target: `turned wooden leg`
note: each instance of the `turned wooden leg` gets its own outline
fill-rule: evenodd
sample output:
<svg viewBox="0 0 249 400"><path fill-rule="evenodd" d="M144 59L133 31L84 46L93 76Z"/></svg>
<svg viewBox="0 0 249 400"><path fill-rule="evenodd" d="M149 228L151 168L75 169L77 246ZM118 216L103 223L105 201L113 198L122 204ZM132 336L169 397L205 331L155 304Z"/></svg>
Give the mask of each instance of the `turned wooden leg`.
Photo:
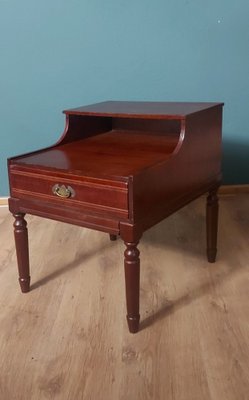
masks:
<svg viewBox="0 0 249 400"><path fill-rule="evenodd" d="M14 227L14 231L16 250L18 267L19 275L19 281L21 289L23 293L29 292L30 288L29 262L28 236L27 223L24 218L25 214L21 213L13 214L15 218Z"/></svg>
<svg viewBox="0 0 249 400"><path fill-rule="evenodd" d="M207 242L207 257L209 262L211 263L215 262L216 258L217 250L217 242L218 220L218 201L217 190L214 190L209 192L209 194L207 198L206 217Z"/></svg>
<svg viewBox="0 0 249 400"><path fill-rule="evenodd" d="M127 314L127 320L130 333L136 333L139 329L139 322L140 318L139 311L139 301L140 279L140 266L139 251L137 247L138 242L131 243L129 242L125 242L126 247L127 247L124 253L125 258L124 260L125 274L126 292Z"/></svg>
<svg viewBox="0 0 249 400"><path fill-rule="evenodd" d="M117 235L112 234L108 235L110 236L110 240L112 241L116 241L117 239Z"/></svg>

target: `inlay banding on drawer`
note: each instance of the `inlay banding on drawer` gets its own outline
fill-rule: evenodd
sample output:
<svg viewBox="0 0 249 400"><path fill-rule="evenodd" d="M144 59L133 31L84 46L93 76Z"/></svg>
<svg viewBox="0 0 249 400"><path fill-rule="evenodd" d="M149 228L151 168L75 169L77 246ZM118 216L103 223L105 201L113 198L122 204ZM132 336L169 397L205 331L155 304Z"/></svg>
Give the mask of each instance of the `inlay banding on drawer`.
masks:
<svg viewBox="0 0 249 400"><path fill-rule="evenodd" d="M74 179L48 176L47 175L24 171L12 170L10 176L12 191L12 196L19 198L23 198L27 197L47 201L51 201L55 203L64 203L73 207L83 207L89 210L106 212L124 218L128 217L128 183L122 182L122 188L120 182L110 181L105 181L103 184L94 182L80 181ZM65 191L65 196L56 194L55 187L62 188L62 195ZM71 189L71 193L66 191Z"/></svg>

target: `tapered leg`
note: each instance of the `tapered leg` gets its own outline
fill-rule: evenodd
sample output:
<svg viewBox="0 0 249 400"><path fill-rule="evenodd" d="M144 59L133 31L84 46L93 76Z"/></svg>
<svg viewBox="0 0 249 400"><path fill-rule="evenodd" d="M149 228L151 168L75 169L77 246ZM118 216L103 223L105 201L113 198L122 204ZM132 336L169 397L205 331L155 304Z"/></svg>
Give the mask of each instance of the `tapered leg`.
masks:
<svg viewBox="0 0 249 400"><path fill-rule="evenodd" d="M30 288L29 262L28 236L27 223L24 218L25 214L21 213L14 214L15 220L14 225L14 231L16 250L18 266L19 276L19 281L21 289L23 293L29 292Z"/></svg>
<svg viewBox="0 0 249 400"><path fill-rule="evenodd" d="M217 250L217 243L218 221L218 201L217 190L214 190L209 192L209 194L207 198L206 219L207 239L207 257L209 262L211 263L215 262L216 258Z"/></svg>
<svg viewBox="0 0 249 400"><path fill-rule="evenodd" d="M125 242L126 247L127 247L124 253L125 258L124 260L125 274L126 292L127 314L127 319L129 330L132 334L138 332L139 328L139 322L140 318L139 311L139 301L140 279L140 262L139 255L140 253L137 247L138 242L131 243L129 242Z"/></svg>
<svg viewBox="0 0 249 400"><path fill-rule="evenodd" d="M112 241L116 241L117 239L117 235L112 234L108 235L110 236L110 240Z"/></svg>

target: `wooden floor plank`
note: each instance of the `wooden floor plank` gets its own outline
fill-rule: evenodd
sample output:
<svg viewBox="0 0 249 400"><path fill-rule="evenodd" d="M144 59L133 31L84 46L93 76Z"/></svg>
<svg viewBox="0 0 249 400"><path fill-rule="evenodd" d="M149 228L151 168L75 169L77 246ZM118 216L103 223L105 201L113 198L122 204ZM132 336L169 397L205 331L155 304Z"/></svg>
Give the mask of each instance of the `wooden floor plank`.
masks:
<svg viewBox="0 0 249 400"><path fill-rule="evenodd" d="M123 245L121 241L111 242L108 235L32 216L27 216L29 230L32 289L29 294L21 294L17 283L16 259L12 229L13 219L6 209L0 209L0 400L78 400L82 399L139 400L248 400L249 382L249 195L239 195L220 198L219 250L216 264L209 264L205 257L205 205L202 198L184 208L144 234L139 246L141 253L141 330L137 335L129 334L125 318L125 307L123 265Z"/></svg>

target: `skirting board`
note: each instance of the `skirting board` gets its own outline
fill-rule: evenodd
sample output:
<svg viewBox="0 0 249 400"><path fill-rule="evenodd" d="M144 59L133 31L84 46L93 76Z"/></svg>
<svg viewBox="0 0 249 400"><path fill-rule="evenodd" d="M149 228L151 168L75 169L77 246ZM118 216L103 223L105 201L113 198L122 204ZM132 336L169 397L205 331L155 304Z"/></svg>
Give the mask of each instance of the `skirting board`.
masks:
<svg viewBox="0 0 249 400"><path fill-rule="evenodd" d="M249 193L249 184L244 184L242 185L222 185L219 190L219 194L222 195L234 195L244 193ZM8 197L0 197L0 207L7 207L8 203Z"/></svg>
<svg viewBox="0 0 249 400"><path fill-rule="evenodd" d="M7 206L8 204L8 197L0 197L0 207L3 206Z"/></svg>
<svg viewBox="0 0 249 400"><path fill-rule="evenodd" d="M239 185L222 185L219 190L219 194L222 195L232 195L249 193L249 184L243 184Z"/></svg>

